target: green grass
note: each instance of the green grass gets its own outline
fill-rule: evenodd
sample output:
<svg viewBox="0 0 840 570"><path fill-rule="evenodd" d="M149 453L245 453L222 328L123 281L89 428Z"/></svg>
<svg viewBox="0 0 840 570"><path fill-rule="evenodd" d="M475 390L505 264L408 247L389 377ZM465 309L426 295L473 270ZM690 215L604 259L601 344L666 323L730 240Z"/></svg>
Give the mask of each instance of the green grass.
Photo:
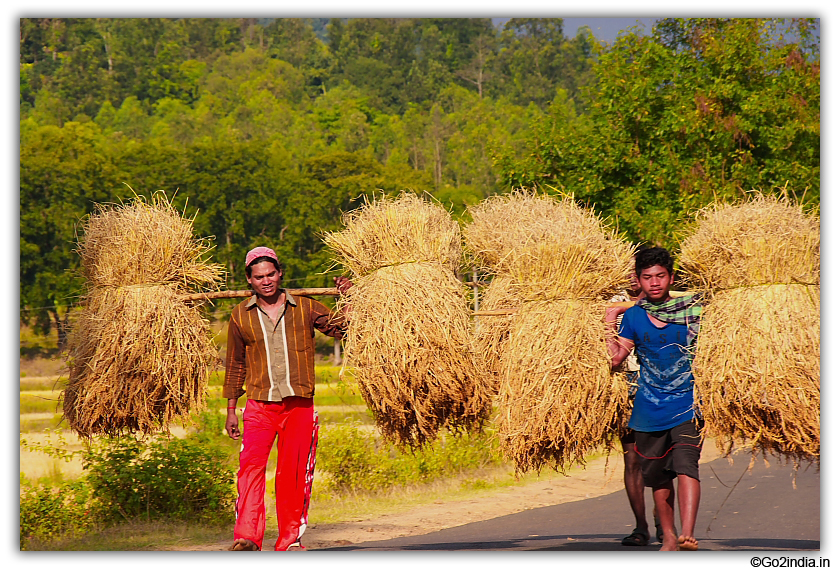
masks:
<svg viewBox="0 0 840 570"><path fill-rule="evenodd" d="M30 378L20 377L20 392L51 390L60 391L66 388L68 377L51 377L36 377Z"/></svg>
<svg viewBox="0 0 840 570"><path fill-rule="evenodd" d="M366 406L363 398L359 395L347 394L349 395L335 394L320 394L316 392L314 402L316 407L319 406Z"/></svg>
<svg viewBox="0 0 840 570"><path fill-rule="evenodd" d="M313 493L310 511L310 525L329 524L355 520L363 520L387 514L394 514L408 511L419 506L431 504L444 498L448 501L468 499L490 494L501 489L525 482L525 478L517 480L511 467L502 466L492 469L484 469L422 484L394 487L382 492L370 493L331 493L318 488L316 478L316 487Z"/></svg>
<svg viewBox="0 0 840 570"><path fill-rule="evenodd" d="M123 523L79 536L67 536L47 542L32 540L26 549L32 551L144 551L181 550L230 540L232 535L232 525L216 526L198 523L183 523L171 521L134 521L129 523Z"/></svg>
<svg viewBox="0 0 840 570"><path fill-rule="evenodd" d="M33 358L37 357L46 358L53 357L58 354L57 341L57 334L54 330L50 335L42 335L35 332L31 327L25 326L20 326L20 357Z"/></svg>
<svg viewBox="0 0 840 570"><path fill-rule="evenodd" d="M67 377L20 378L19 414L53 413L53 418L31 419L20 419L20 432L35 432L57 427L61 419L61 410L57 407L61 391L65 389L67 384ZM338 377L340 367L319 364L316 368L316 387L315 404L316 408L341 406L348 407L364 407L365 403L358 391L358 387L352 382L340 381ZM224 371L215 371L210 374L206 403L209 410L225 410L228 401L221 396L224 379ZM372 423L372 415L365 409L340 411L330 410L318 411L322 423L331 423L351 419L367 424ZM244 407L246 399L243 395L237 403L238 407Z"/></svg>
<svg viewBox="0 0 840 570"><path fill-rule="evenodd" d="M417 507L432 504L439 500L454 501L475 499L490 495L507 488L522 486L541 480L547 480L565 476L547 469L540 474L532 472L517 477L511 465L504 464L496 466L466 471L451 477L437 479L427 483L393 487L381 492L355 493L341 493L331 492L316 482L313 492L309 524L316 525L368 519L383 515L407 512ZM587 461L592 461L604 455L604 451L587 455ZM576 466L568 470L567 476L581 472L583 468Z"/></svg>
<svg viewBox="0 0 840 570"><path fill-rule="evenodd" d="M441 499L452 500L479 497L509 486L524 484L536 480L537 475L529 475L516 479L509 464L472 469L424 483L402 485L375 492L341 492L330 486L328 473L321 472L316 478L310 517L311 525L363 519L387 513L403 511ZM66 536L47 543L33 542L28 548L32 550L82 551L185 550L198 546L227 542L230 537L231 525L215 526L205 523L182 523L174 521L133 521L102 529L80 536ZM315 369L316 377L315 407L319 414L325 440L331 426L353 422L368 429L373 423L372 413L367 409L352 375L348 373L339 379L340 367L320 363ZM38 432L67 426L62 423L62 414L56 408L59 394L66 386L67 378L44 377L40 378L20 378L20 414L44 414L43 418L20 418L20 432ZM227 401L222 396L224 370L211 372L207 393L207 408L218 415L219 424L212 427L214 445L229 448L230 456L236 458L240 444L222 435L223 417ZM276 462L276 449L271 452L267 468L269 473L274 473ZM269 493L273 495L273 482L269 481ZM239 402L239 408L245 405L244 395Z"/></svg>
<svg viewBox="0 0 840 570"><path fill-rule="evenodd" d="M45 413L61 413L59 402L60 391L39 391L35 392L20 392L20 414Z"/></svg>
<svg viewBox="0 0 840 570"><path fill-rule="evenodd" d="M315 370L316 384L339 384L339 373L342 367L324 364L314 366ZM221 387L224 383L224 377L225 375L223 370L218 370L211 372L207 385Z"/></svg>
<svg viewBox="0 0 840 570"><path fill-rule="evenodd" d="M336 384L340 382L339 375L341 368L340 366L326 365L316 365L315 368L316 383ZM352 380L352 378L345 378L345 380Z"/></svg>
<svg viewBox="0 0 840 570"><path fill-rule="evenodd" d="M50 418L27 419L21 418L20 421L20 432L23 433L42 432L42 431L55 429L63 425L66 429L66 423L62 423L63 419L63 413L56 413Z"/></svg>
<svg viewBox="0 0 840 570"><path fill-rule="evenodd" d="M461 473L456 476L427 483L395 488L377 493L333 494L323 491L316 476L309 516L309 525L314 528L319 525L364 520L388 514L404 512L442 500L448 501L478 499L504 489L562 476L551 472L540 474L530 473L516 478L510 465ZM212 549L216 544L223 549L231 539L232 524L215 526L206 523L167 521L141 521L122 523L79 536L66 536L46 543L34 540L28 546L27 550L40 551L154 551L202 549ZM276 528L273 508L268 508L267 528ZM273 481L268 481L269 492L273 494ZM273 472L274 466L269 464L269 473ZM570 469L570 475L580 469ZM594 454L591 459L601 454Z"/></svg>
<svg viewBox="0 0 840 570"><path fill-rule="evenodd" d="M372 425L374 422L372 414L369 410L353 411L348 412L346 411L335 412L327 410L317 410L319 419L321 425L335 424L347 421L353 421L365 425Z"/></svg>
<svg viewBox="0 0 840 570"><path fill-rule="evenodd" d="M211 387L216 387L214 386L222 387L224 382L224 375L225 377L224 371L218 370L210 373L208 381L208 386Z"/></svg>

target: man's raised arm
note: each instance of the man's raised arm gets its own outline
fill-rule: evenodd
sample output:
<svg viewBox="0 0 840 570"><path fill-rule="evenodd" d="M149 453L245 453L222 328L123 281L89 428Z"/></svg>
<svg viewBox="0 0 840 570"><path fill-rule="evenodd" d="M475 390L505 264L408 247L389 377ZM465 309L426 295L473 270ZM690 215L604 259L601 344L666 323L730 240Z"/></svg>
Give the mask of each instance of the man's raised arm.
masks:
<svg viewBox="0 0 840 570"><path fill-rule="evenodd" d="M614 370L623 362L633 349L634 345L632 340L618 336L617 323L618 316L622 314L626 311L626 307L619 305L607 307L605 314L605 331L608 350L611 360L611 366Z"/></svg>

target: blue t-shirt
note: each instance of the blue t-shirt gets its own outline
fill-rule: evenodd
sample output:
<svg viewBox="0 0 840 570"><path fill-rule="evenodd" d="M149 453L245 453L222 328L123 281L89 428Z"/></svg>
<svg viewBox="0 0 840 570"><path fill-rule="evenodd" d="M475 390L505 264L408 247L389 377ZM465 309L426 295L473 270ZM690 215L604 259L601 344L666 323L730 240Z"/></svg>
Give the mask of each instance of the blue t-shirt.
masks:
<svg viewBox="0 0 840 570"><path fill-rule="evenodd" d="M694 402L694 380L691 367L691 359L686 350L687 325L669 323L660 329L651 322L646 311L638 306L633 306L624 313L618 334L622 337L633 341L640 366L639 385L628 427L638 431L649 432L669 429L694 418L693 406Z"/></svg>

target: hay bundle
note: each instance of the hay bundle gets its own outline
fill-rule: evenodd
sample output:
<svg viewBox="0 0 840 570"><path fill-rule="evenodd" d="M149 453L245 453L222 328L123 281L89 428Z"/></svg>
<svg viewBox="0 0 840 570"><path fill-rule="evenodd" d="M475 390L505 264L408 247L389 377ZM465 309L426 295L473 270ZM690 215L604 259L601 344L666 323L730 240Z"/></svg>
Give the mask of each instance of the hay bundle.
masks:
<svg viewBox="0 0 840 570"><path fill-rule="evenodd" d="M510 273L517 265L516 257L531 246L553 242L559 232L577 232L576 243L587 244L591 247L599 248L603 239L602 223L591 211L577 206L571 197L558 198L519 188L505 195L495 195L468 209L473 219L464 229L464 238L467 246L481 266L496 274Z"/></svg>
<svg viewBox="0 0 840 570"><path fill-rule="evenodd" d="M603 330L603 317L606 301L626 280L632 261L632 247L607 229L594 213L577 205L571 197L556 198L525 191L517 191L507 196L493 197L470 210L473 222L464 229L467 245L486 270L504 279L505 295L520 302L520 308L510 320L508 339L500 344L499 363L484 359L485 370L499 370L498 404L499 414L497 422L503 450L519 471L538 470L547 463L562 471L573 462L583 463L586 454L603 444L609 444L616 432L623 427L627 404L627 386L623 377L611 374ZM503 324L497 324L494 334L503 339Z"/></svg>
<svg viewBox="0 0 840 570"><path fill-rule="evenodd" d="M625 424L628 388L625 376L611 373L604 340L603 305L587 300L565 299L526 301L514 318L510 340L502 356L503 364L500 387L498 427L504 452L515 462L517 470L523 472L549 464L563 470L573 462L584 464L586 455L601 445L610 446L615 435Z"/></svg>
<svg viewBox="0 0 840 570"><path fill-rule="evenodd" d="M817 216L804 213L801 208L784 199L759 195L738 206L717 205L700 211L694 231L681 245L680 266L690 284L707 294L694 362L695 398L706 421L706 432L716 438L719 448L729 453L735 440L747 441L754 449L786 456L796 461L818 459L820 452L820 224Z"/></svg>
<svg viewBox="0 0 840 570"><path fill-rule="evenodd" d="M383 435L401 445L418 447L435 438L440 428L466 429L480 426L489 411L489 396L479 383L470 344L470 322L466 286L455 277L454 271L461 263L460 232L458 225L440 205L428 202L413 194L405 193L395 199L384 198L369 202L344 216L345 230L325 235L325 243L337 254L337 261L351 271L355 284L343 302L350 303L351 316L346 341L346 364L353 370L361 391Z"/></svg>
<svg viewBox="0 0 840 570"><path fill-rule="evenodd" d="M499 377L501 372L501 355L505 352L510 333L513 314L488 317L477 317L474 323L473 344L477 360L482 366L482 372L486 375L487 389L492 394L498 394ZM480 303L482 310L515 310L522 304L513 287L514 283L512 278L506 275L501 274L495 276L487 287L480 291Z"/></svg>
<svg viewBox="0 0 840 570"><path fill-rule="evenodd" d="M162 194L155 194L149 203L138 197L131 202L115 206L99 205L83 224L83 233L78 242L82 271L88 288L81 313L73 325L69 339L68 363L70 370L68 386L62 395L64 416L72 429L82 436L136 432L149 433L166 428L175 417L185 420L190 412L201 408L211 363L217 358L206 323L198 311L179 300L179 295L203 286L215 285L221 276L221 267L204 261L209 246L192 236L192 221L183 218Z"/></svg>

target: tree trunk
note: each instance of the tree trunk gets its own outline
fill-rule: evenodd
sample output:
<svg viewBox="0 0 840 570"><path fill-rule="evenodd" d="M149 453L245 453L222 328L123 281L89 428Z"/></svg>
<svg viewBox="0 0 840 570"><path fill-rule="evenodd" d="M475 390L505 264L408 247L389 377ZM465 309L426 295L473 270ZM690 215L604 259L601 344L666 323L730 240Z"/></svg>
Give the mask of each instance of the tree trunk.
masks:
<svg viewBox="0 0 840 570"><path fill-rule="evenodd" d="M232 232L230 226L225 233L228 258L228 277L229 279L234 277L234 269L232 253ZM231 222L231 227L233 226L235 222Z"/></svg>
<svg viewBox="0 0 840 570"><path fill-rule="evenodd" d="M336 338L334 340L334 349L333 362L335 366L339 366L342 362L341 343L340 339Z"/></svg>
<svg viewBox="0 0 840 570"><path fill-rule="evenodd" d="M60 317L57 310L53 309L49 311L53 319L53 323L57 331L57 344L60 353L66 348L69 325L69 310L65 312L65 315L63 319Z"/></svg>

